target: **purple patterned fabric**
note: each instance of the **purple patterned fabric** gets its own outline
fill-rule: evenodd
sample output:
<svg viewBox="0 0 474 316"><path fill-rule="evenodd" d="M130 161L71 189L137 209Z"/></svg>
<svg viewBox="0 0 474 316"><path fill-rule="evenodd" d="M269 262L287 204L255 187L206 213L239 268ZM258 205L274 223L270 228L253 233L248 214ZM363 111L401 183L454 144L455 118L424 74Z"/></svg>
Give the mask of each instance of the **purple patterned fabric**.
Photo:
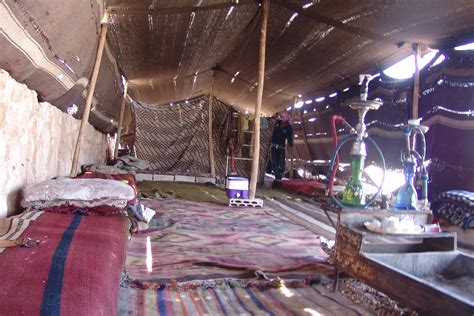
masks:
<svg viewBox="0 0 474 316"><path fill-rule="evenodd" d="M237 278L254 278L256 270L282 275L306 276L317 273L327 273L333 270L325 264L327 256L321 248L319 237L303 227L289 221L278 212L268 207L260 208L233 208L223 205L211 203L201 203L179 200L144 200L143 204L154 209L157 213L150 223L149 229L140 232L132 237L127 253L126 272L130 279L138 284L168 284L175 280L180 282L232 277ZM149 245L147 256L147 242Z"/></svg>

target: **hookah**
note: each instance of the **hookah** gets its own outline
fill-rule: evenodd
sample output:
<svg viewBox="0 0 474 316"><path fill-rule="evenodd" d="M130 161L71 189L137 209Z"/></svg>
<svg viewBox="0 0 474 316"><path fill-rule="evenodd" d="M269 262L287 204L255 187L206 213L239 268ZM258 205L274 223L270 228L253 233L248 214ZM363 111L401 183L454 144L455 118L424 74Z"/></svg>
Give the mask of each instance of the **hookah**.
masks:
<svg viewBox="0 0 474 316"><path fill-rule="evenodd" d="M405 140L405 147L401 153L401 160L404 167L405 182L398 192L396 200L395 209L400 210L418 210L418 195L415 186L415 178L417 169L419 169L421 174L421 195L422 207L426 206L428 201L427 197L428 175L424 162L426 153L426 143L424 135L428 130L428 126L420 126L420 120L409 120L407 125L403 126L402 130ZM415 149L416 145L417 135L420 140L421 148L421 153Z"/></svg>
<svg viewBox="0 0 474 316"><path fill-rule="evenodd" d="M376 76L366 75L359 75L361 89L360 98L352 98L345 103L351 108L357 111L359 119L355 129L350 126L342 117L338 116L333 117L333 126L336 120L341 121L350 128L351 135L347 137L337 145L332 155L330 165L330 178L328 188L329 194L333 202L338 206L342 208L346 207L353 208L366 208L375 202L375 200L381 192L385 176L385 161L382 152L373 139L368 136L366 132L367 127L364 122L366 114L370 110L378 110L383 102L372 100L367 100L368 92L368 83ZM372 197L366 200L366 194L362 180L362 176L365 160L367 153L365 141L368 141L376 150L382 163L383 171L382 183L378 186L377 191ZM350 141L353 141L350 153L351 159L351 179L346 186L343 194L342 201L333 194L332 188L337 168L338 160L338 153L342 147ZM333 136L336 137L335 128L333 128Z"/></svg>

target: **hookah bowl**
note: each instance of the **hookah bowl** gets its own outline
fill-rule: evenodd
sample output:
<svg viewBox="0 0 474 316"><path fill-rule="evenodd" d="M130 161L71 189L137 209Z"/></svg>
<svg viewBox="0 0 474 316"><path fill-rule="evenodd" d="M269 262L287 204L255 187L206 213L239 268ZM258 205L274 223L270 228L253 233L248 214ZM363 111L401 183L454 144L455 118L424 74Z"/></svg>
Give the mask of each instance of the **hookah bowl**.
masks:
<svg viewBox="0 0 474 316"><path fill-rule="evenodd" d="M414 181L416 169L416 160L412 159L409 159L404 162L404 166L405 182L398 192L396 200L395 209L400 210L417 210L417 205L418 197L417 192L414 185Z"/></svg>
<svg viewBox="0 0 474 316"><path fill-rule="evenodd" d="M370 110L377 110L383 103L379 101L369 100L361 96L361 99L350 99L347 103L350 107L358 112L359 117L359 121L356 127L356 132L357 136L352 146L350 154L351 156L351 179L346 186L343 194L342 203L349 206L361 206L366 204L366 195L364 190L364 186L362 182L362 174L364 167L365 159L367 155L366 146L364 140L367 137L366 132L366 126L364 122L366 114Z"/></svg>

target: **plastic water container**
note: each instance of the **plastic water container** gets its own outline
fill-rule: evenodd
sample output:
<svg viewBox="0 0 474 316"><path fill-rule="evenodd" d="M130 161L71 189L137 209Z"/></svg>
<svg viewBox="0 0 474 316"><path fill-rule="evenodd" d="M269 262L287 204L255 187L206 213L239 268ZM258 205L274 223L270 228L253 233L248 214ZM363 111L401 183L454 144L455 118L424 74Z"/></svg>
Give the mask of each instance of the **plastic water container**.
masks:
<svg viewBox="0 0 474 316"><path fill-rule="evenodd" d="M249 184L249 180L245 178L237 177L229 177L227 178L226 187L226 194L228 198L237 198L248 199Z"/></svg>

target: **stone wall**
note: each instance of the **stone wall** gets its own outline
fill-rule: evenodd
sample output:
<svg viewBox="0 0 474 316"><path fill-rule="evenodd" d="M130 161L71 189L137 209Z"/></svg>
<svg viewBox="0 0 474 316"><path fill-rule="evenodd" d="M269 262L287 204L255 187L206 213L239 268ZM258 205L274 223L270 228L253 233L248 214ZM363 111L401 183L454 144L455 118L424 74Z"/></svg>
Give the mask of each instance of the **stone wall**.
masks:
<svg viewBox="0 0 474 316"><path fill-rule="evenodd" d="M0 69L0 218L17 213L21 190L23 186L59 176L69 176L74 149L81 121L45 102L39 103L36 92L29 90L26 85L18 83L5 71ZM106 159L107 141L107 136L97 131L92 126L88 124L83 140L79 165L93 163L104 163Z"/></svg>

